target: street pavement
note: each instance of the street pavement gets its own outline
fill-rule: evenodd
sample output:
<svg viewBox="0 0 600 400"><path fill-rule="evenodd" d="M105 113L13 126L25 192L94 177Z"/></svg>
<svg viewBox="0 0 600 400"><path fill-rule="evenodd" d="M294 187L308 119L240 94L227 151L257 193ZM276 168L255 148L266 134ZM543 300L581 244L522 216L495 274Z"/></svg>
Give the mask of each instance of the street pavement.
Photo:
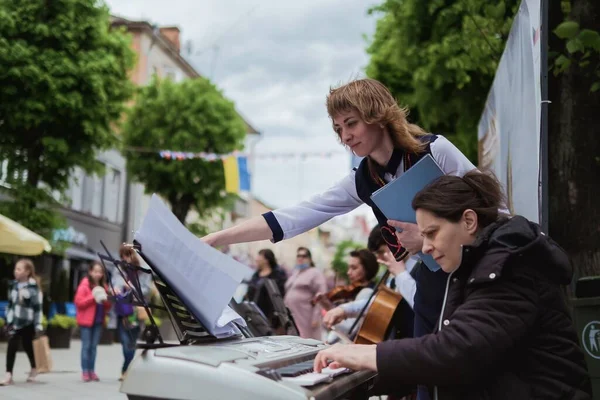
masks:
<svg viewBox="0 0 600 400"><path fill-rule="evenodd" d="M121 345L117 343L110 345L99 345L96 363L96 370L101 382L90 382L86 383L81 380L80 359L81 341L76 339L72 339L70 349L51 349L53 368L51 372L38 375L37 382L33 383L25 383L30 368L28 358L24 352L18 352L14 372L15 386L0 387L0 400L32 400L59 399L63 400L80 399L124 400L128 398L119 392L120 384L118 380L123 359ZM6 354L6 343L2 342L0 346L0 379L4 378Z"/></svg>

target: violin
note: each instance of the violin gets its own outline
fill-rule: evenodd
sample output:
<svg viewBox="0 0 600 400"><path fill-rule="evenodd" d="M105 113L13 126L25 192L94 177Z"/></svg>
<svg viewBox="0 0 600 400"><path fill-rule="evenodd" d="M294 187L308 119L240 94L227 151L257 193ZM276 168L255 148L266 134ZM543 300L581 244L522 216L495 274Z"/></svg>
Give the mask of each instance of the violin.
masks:
<svg viewBox="0 0 600 400"><path fill-rule="evenodd" d="M358 294L369 282L356 282L346 285L341 285L334 288L325 294L319 294L312 299L311 303L315 305L320 302L324 309L327 310L333 308L334 304L337 304L353 300Z"/></svg>

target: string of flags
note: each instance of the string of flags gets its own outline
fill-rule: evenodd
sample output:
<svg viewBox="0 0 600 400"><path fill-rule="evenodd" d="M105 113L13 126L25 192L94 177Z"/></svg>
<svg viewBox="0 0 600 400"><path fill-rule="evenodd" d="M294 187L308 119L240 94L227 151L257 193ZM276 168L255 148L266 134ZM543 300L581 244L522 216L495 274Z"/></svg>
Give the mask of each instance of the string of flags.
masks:
<svg viewBox="0 0 600 400"><path fill-rule="evenodd" d="M220 154L200 152L199 153L164 150L160 150L159 154L161 158L169 160L177 160L179 161L189 159L203 159L207 161L211 161L224 160L230 157L243 157L250 158L249 153L240 152L236 151L228 154ZM297 152L277 153L253 154L252 158L267 159L273 159L282 158L287 159L300 157L301 158L315 157L320 158L330 158L335 155L346 154L345 152L333 151L327 152Z"/></svg>
<svg viewBox="0 0 600 400"><path fill-rule="evenodd" d="M214 161L221 160L223 164L225 180L225 188L227 192L232 193L249 192L251 189L251 179L248 167L248 158L247 154L238 151L228 154L221 155L213 153L206 153L204 152L198 153L163 150L158 152L161 158L169 160L182 160L200 158L210 161Z"/></svg>
<svg viewBox="0 0 600 400"><path fill-rule="evenodd" d="M154 150L145 148L133 147L126 147L127 151L150 153L158 153L162 159L177 161L192 159L202 159L212 162L222 160L224 170L226 191L230 193L238 193L251 190L251 179L248 167L248 159L251 158L249 153L240 151L235 151L228 154L221 154L202 152L187 152L167 150ZM330 158L335 155L348 154L347 152L337 151L314 151L312 152L292 152L253 154L252 158L269 159L276 159L281 158L286 159L299 158L304 159L309 157L326 158Z"/></svg>

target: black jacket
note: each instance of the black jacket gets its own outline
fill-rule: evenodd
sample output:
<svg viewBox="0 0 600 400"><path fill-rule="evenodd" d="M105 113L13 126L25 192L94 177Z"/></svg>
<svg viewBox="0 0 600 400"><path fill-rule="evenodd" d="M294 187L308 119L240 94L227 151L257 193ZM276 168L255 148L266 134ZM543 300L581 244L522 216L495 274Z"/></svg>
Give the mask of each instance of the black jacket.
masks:
<svg viewBox="0 0 600 400"><path fill-rule="evenodd" d="M244 300L255 302L257 305L263 312L274 328L279 327L279 320L273 316L274 309L270 298L264 285L264 279L270 279L274 280L281 294L282 298L285 294L285 283L287 279L287 273L280 267L277 265L267 277L260 277L258 271L254 273L248 285L248 289Z"/></svg>
<svg viewBox="0 0 600 400"><path fill-rule="evenodd" d="M464 246L461 266L449 276L442 311L435 333L419 338L390 341L377 344L377 363L380 381L396 384L428 384L433 400L436 392L439 399L591 399L591 390L589 377L561 286L571 282L572 268L565 252L554 242L542 233L537 225L518 216L489 226L481 232L473 246Z"/></svg>

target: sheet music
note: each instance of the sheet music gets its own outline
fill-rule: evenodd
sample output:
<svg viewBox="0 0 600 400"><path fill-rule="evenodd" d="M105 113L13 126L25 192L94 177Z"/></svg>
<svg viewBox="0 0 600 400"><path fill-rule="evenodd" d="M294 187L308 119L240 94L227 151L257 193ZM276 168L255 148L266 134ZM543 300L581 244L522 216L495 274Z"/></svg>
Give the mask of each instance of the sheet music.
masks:
<svg viewBox="0 0 600 400"><path fill-rule="evenodd" d="M192 312L212 335L219 337L225 337L240 333L233 321L246 326L245 321L234 311L227 306L241 281L249 273L249 268L203 242L186 229L159 198L154 194L151 199L149 208L139 229L134 237L142 246L142 250L165 280L187 305Z"/></svg>

